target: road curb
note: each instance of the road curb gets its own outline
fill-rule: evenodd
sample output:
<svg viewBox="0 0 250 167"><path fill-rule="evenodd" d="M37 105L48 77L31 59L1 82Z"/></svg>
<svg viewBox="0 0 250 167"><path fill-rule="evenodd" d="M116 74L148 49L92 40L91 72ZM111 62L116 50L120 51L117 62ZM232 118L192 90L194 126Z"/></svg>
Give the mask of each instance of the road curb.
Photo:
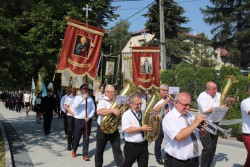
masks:
<svg viewBox="0 0 250 167"><path fill-rule="evenodd" d="M8 140L6 136L5 130L2 124L2 122L0 122L0 126L2 133L4 143L5 155L5 166L8 167L13 167L11 156L11 154Z"/></svg>

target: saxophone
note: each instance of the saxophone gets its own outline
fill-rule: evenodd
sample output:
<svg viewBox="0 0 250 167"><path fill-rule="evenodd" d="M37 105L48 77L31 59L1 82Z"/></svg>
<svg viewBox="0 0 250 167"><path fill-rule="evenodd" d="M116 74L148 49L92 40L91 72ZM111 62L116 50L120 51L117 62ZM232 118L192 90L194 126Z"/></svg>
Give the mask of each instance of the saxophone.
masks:
<svg viewBox="0 0 250 167"><path fill-rule="evenodd" d="M144 137L147 141L151 142L155 141L158 137L160 132L160 120L156 112L154 112L153 108L154 106L161 98L160 94L157 91L156 93L156 89L154 89L153 92L153 94L144 112L142 120L142 125L147 125L151 127L152 127L153 130L149 132L144 132Z"/></svg>
<svg viewBox="0 0 250 167"><path fill-rule="evenodd" d="M109 114L103 117L101 124L101 129L104 133L109 134L113 133L114 131L118 129L118 128L121 124L121 118L123 113L130 108L129 104L125 104L117 105L116 101L110 108L111 109L118 108L121 113L119 116L117 116L113 114ZM136 86L133 84L129 82L127 82L126 86L123 88L120 94L121 95L128 95L135 91Z"/></svg>
<svg viewBox="0 0 250 167"><path fill-rule="evenodd" d="M231 75L230 75L226 77L227 81L225 86L224 87L222 92L221 93L220 102L220 106L225 105L226 103L226 99L229 91L233 83L237 83L238 81L235 76Z"/></svg>

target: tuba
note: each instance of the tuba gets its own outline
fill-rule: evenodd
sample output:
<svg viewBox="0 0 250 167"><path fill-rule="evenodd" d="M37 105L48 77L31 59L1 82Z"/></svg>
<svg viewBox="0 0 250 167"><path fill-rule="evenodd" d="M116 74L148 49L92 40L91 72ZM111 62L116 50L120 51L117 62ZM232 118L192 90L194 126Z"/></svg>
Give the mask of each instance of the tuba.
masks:
<svg viewBox="0 0 250 167"><path fill-rule="evenodd" d="M104 133L109 134L113 133L114 131L118 129L119 125L121 125L121 118L123 113L130 108L129 104L125 104L117 105L116 101L110 108L111 109L118 108L121 114L118 116L117 116L113 114L109 114L103 117L101 124L101 129ZM128 95L135 91L135 85L129 82L127 82L126 86L123 88L120 95Z"/></svg>
<svg viewBox="0 0 250 167"><path fill-rule="evenodd" d="M151 142L155 141L158 137L160 132L160 120L156 112L154 112L153 108L154 106L161 98L160 94L157 91L156 93L156 89L154 89L153 92L153 94L144 112L142 120L142 125L147 125L151 127L152 127L153 130L149 132L144 132L144 138L150 142Z"/></svg>
<svg viewBox="0 0 250 167"><path fill-rule="evenodd" d="M237 83L238 81L235 76L231 75L229 76L227 76L227 81L225 86L224 87L222 92L221 93L220 102L220 106L225 105L226 99L229 91L233 83Z"/></svg>

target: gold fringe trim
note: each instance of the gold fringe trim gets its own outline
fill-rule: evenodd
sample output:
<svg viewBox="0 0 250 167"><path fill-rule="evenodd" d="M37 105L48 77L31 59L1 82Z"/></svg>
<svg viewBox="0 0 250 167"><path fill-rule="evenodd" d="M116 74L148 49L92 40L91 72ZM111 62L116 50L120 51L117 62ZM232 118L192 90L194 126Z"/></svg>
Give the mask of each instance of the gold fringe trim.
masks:
<svg viewBox="0 0 250 167"><path fill-rule="evenodd" d="M133 49L132 52L147 52L160 53L160 50L156 50L148 49L144 50L142 49Z"/></svg>
<svg viewBox="0 0 250 167"><path fill-rule="evenodd" d="M94 34L104 36L104 33L91 29L77 24L71 22L67 22L67 25L69 25L77 28L91 33Z"/></svg>
<svg viewBox="0 0 250 167"><path fill-rule="evenodd" d="M91 67L91 64L80 64L73 61L72 59L68 58L68 62L73 65L79 67L83 68L87 68Z"/></svg>
<svg viewBox="0 0 250 167"><path fill-rule="evenodd" d="M145 83L154 81L155 79L155 77L151 77L153 78L147 79L138 78L138 81Z"/></svg>

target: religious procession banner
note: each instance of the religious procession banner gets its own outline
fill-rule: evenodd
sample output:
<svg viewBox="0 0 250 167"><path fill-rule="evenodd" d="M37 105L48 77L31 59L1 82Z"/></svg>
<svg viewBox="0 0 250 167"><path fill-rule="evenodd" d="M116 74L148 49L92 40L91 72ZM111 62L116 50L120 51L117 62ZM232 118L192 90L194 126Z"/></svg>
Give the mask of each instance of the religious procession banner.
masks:
<svg viewBox="0 0 250 167"><path fill-rule="evenodd" d="M100 51L102 42L102 38L104 35L104 30L81 22L73 19L68 19L67 26L64 39L61 53L57 68L57 72L62 74L62 86L65 87L72 86L78 89L82 83L83 85L83 77L86 75L91 78L94 79L96 76L98 68L98 64L100 56Z"/></svg>
<svg viewBox="0 0 250 167"><path fill-rule="evenodd" d="M117 77L117 73L119 69L118 68L118 56L115 56L103 55L102 68L102 79L104 82L104 84L115 84L115 80Z"/></svg>
<svg viewBox="0 0 250 167"><path fill-rule="evenodd" d="M143 47L132 47L132 59L133 77L133 81L135 84L143 89L149 89L153 87L158 88L160 85L160 48L158 47L154 47L147 46Z"/></svg>

